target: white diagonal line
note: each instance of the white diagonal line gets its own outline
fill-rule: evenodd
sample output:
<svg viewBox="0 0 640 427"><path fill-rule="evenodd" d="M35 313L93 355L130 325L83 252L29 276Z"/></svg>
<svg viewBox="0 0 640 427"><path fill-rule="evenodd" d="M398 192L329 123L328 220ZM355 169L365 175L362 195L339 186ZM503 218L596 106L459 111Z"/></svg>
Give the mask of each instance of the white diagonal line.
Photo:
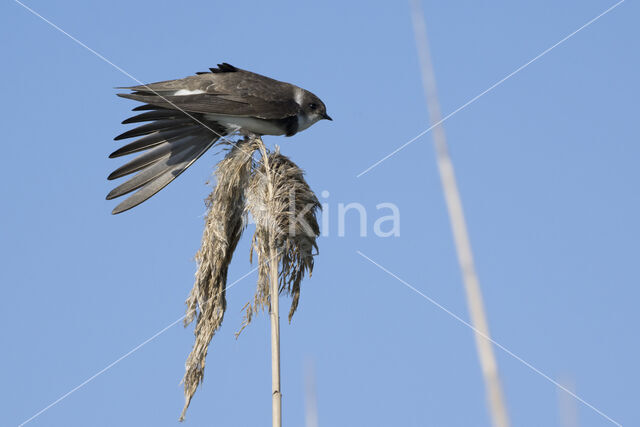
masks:
<svg viewBox="0 0 640 427"><path fill-rule="evenodd" d="M437 307L487 340L538 374L594 411L615 425L622 427L622 425L562 385L523 359L501 344L489 337L469 323L445 307L404 280L357 249L356 253L370 262L386 273L394 278L416 293L418 294Z"/></svg>
<svg viewBox="0 0 640 427"><path fill-rule="evenodd" d="M179 107L175 104L159 93L150 88L150 87L102 55L79 40L37 12L18 0L14 0L14 1L33 14L38 17L63 34L98 57L115 68L119 71L146 88L151 92L168 103L177 110L180 111L193 120L216 135L222 140L237 148L247 156L252 157L252 153L240 148L237 144L219 133L190 113ZM275 171L276 174L280 175L280 173ZM262 162L262 159L258 161L258 163ZM258 173L262 173L259 169Z"/></svg>
<svg viewBox="0 0 640 427"><path fill-rule="evenodd" d="M78 44L86 49L130 78L146 88L151 92L158 96L178 110L185 114L192 119L222 139L225 140L231 144L235 145L234 143L224 137L201 121L196 118L188 112L182 109L157 92L152 89L141 81L102 55L79 40L40 14L18 0L13 0L27 10L47 23L51 26L71 39Z"/></svg>
<svg viewBox="0 0 640 427"><path fill-rule="evenodd" d="M78 385L21 423L18 427L20 427L30 422L80 389L137 351L174 326L179 323L196 310L191 310L163 328L147 339L130 350ZM229 285L205 302L206 304L213 298L219 294L231 288L257 270L258 266L251 270Z"/></svg>
<svg viewBox="0 0 640 427"><path fill-rule="evenodd" d="M607 9L556 43L539 54L480 93L444 117L438 122L429 127L373 164L358 174L357 177L358 178L367 173L423 136L434 128L476 101L480 98L494 89L548 53L552 50L592 24L605 15L622 4L625 0L621 0Z"/></svg>

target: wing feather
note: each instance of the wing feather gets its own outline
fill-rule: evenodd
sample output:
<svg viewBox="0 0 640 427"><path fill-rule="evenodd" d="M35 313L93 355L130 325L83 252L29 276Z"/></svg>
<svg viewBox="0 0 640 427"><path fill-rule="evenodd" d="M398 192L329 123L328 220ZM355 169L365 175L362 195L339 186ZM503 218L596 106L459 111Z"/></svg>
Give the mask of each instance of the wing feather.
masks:
<svg viewBox="0 0 640 427"><path fill-rule="evenodd" d="M196 114L194 119L176 111L154 106L144 109L151 110L124 121L130 123L149 122L115 137L119 139L143 136L113 152L109 157L116 157L139 152L143 152L111 173L107 179L116 179L135 173L133 176L113 189L107 196L108 200L123 196L134 191L135 193L116 206L112 213L117 214L138 205L154 195L177 177L219 140L221 136L227 133L226 129L215 122L206 120L202 115Z"/></svg>
<svg viewBox="0 0 640 427"><path fill-rule="evenodd" d="M187 135L170 142L164 142L146 151L129 162L115 170L108 176L108 180L116 179L138 171L157 162L182 149L183 146L189 144L195 138L199 137L195 135Z"/></svg>
<svg viewBox="0 0 640 427"><path fill-rule="evenodd" d="M185 117L184 118L161 120L157 120L151 123L140 126L116 136L113 140L119 140L149 134L156 131L166 129L175 128L181 125L188 125L193 123L192 119Z"/></svg>
<svg viewBox="0 0 640 427"><path fill-rule="evenodd" d="M279 101L271 101L253 96L245 96L242 102L235 99L230 99L224 95L202 94L178 96L166 95L159 96L154 94L128 94L120 93L121 97L159 106L163 108L185 111L191 113L207 113L246 117L255 117L263 119L282 119L298 114L300 107L292 97Z"/></svg>
<svg viewBox="0 0 640 427"><path fill-rule="evenodd" d="M184 136L193 134L202 130L196 126L191 126L190 128L180 127L179 128L162 130L145 136L126 145L120 148L109 155L109 158L114 158L138 152L155 146L164 142L171 141Z"/></svg>
<svg viewBox="0 0 640 427"><path fill-rule="evenodd" d="M217 140L217 138L211 139L205 136L202 136L195 141L182 147L182 149L148 168L140 172L131 179L115 189L106 197L109 199L117 197L138 189L140 189L117 206L111 213L116 214L123 212L136 206L153 196L176 178L212 146Z"/></svg>
<svg viewBox="0 0 640 427"><path fill-rule="evenodd" d="M294 85L234 67L230 64L222 63L210 73L204 73L179 79L128 87L133 93L122 93L117 95L142 102L148 105L138 109L147 109L155 106L165 109L183 110L187 112L223 114L246 117L255 117L265 119L281 119L298 114L300 106L294 100L295 91L299 89ZM203 93L177 96L175 92L182 91L198 91Z"/></svg>

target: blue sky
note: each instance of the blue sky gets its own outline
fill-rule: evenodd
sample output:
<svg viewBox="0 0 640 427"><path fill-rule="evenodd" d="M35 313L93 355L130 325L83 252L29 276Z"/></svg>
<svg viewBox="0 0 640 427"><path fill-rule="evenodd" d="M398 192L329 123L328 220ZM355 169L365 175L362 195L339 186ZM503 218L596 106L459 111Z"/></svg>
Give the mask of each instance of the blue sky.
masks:
<svg viewBox="0 0 640 427"><path fill-rule="evenodd" d="M304 367L308 360L315 364L320 426L490 426L472 331L358 255L359 250L464 319L468 313L429 133L361 178L355 175L429 126L407 2L138 2L31 1L24 3L138 79L147 82L183 77L222 61L302 86L323 98L334 121L320 123L293 138L265 137L304 168L316 194L326 190L330 230L322 239L313 277L303 283L301 302L292 324L282 323L282 349L284 424L304 424ZM570 383L579 396L623 425L639 425L638 256L640 206L637 127L639 7L627 1L447 121L445 125L462 197L493 338L554 380ZM115 97L113 87L136 83L11 0L0 5L3 154L0 221L0 342L1 424L16 426L181 316L196 268L192 258L200 243L208 178L220 156L212 150L165 190L136 209L116 217L109 214L115 204L103 199L112 186L105 178L120 163L107 158L133 103ZM423 1L442 110L445 116L615 3L611 1L543 2ZM183 402L180 381L193 340L192 330L176 325L32 421L31 426L176 425ZM187 425L267 426L271 410L268 318L263 314L235 341L243 304L253 296L256 275L251 275L229 290L227 316L211 347L204 381L187 414ZM560 426L558 388L514 358L495 349L513 426ZM379 238L372 232L379 202L397 204L401 214L400 237ZM360 237L357 215L348 216L345 237L337 236L338 204L360 202L368 211L367 237ZM237 250L229 274L231 282L249 272L249 229ZM580 426L614 425L576 401Z"/></svg>

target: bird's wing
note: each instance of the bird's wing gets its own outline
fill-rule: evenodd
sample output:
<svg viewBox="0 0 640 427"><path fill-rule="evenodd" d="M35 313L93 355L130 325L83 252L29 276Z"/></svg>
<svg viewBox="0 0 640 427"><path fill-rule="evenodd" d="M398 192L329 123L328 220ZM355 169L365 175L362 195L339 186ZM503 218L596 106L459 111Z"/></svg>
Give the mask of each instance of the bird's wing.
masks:
<svg viewBox="0 0 640 427"><path fill-rule="evenodd" d="M181 112L148 105L141 108L151 110L126 120L122 123L150 122L115 137L119 140L134 137L142 137L113 152L110 157L118 157L134 153L142 152L137 157L115 170L108 178L109 180L120 178L137 172L133 177L113 189L106 197L110 200L138 190L114 208L112 213L116 214L131 209L151 197L171 182L192 164L225 134L225 130L201 117L195 118L209 127L209 129Z"/></svg>
<svg viewBox="0 0 640 427"><path fill-rule="evenodd" d="M295 86L225 64L221 64L216 68L212 68L210 72L184 78L130 87L133 93L118 94L118 96L170 109L175 109L193 113L208 113L268 119L283 119L298 114L300 107L294 100Z"/></svg>

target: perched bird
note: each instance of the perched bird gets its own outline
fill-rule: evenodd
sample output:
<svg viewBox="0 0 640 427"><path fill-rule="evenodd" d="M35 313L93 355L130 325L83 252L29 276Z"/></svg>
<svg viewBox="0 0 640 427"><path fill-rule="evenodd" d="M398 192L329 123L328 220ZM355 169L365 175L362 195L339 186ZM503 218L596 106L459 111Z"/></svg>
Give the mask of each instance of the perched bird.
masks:
<svg viewBox="0 0 640 427"><path fill-rule="evenodd" d="M115 214L131 209L151 197L171 182L224 136L237 132L244 135L281 135L292 136L322 119L333 120L327 114L325 105L315 94L294 85L276 80L223 63L208 71L184 78L118 89L129 89L133 93L119 93L118 96L145 103L132 111L149 110L123 121L122 124L149 122L117 136L115 140L142 137L114 151L109 157L113 158L140 152L144 152L110 174L108 179L112 180L137 172L134 176L111 191L106 198L110 200L138 190L117 206L111 213Z"/></svg>

